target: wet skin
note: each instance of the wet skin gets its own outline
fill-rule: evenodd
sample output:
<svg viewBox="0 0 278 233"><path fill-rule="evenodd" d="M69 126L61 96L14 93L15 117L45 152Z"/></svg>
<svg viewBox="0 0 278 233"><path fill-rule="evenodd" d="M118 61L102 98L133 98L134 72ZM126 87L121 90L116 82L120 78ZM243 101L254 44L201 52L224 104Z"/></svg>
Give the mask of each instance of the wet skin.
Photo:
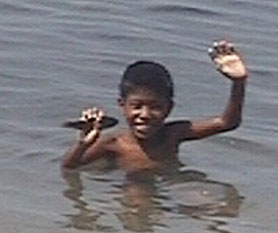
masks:
<svg viewBox="0 0 278 233"><path fill-rule="evenodd" d="M129 171L135 171L139 169L160 169L165 165L169 166L166 160L170 162L173 166L179 164L178 160L176 156L178 147L177 141L173 134L171 124L165 124L165 119L171 111L172 106L172 102L154 93L147 89L139 88L125 99L119 99L119 105L127 121L128 129L117 133L116 135L109 136L99 139L92 145L88 146L79 162L86 164L100 157L105 157L116 162L117 165L122 168Z"/></svg>
<svg viewBox="0 0 278 233"><path fill-rule="evenodd" d="M163 130L165 118L168 116L172 107L172 101L160 96L145 88L138 88L125 99L120 98L119 102L128 125L131 132L131 135L139 140L144 141L155 139L160 136L156 134L158 134L159 130Z"/></svg>
<svg viewBox="0 0 278 233"><path fill-rule="evenodd" d="M101 135L101 124L104 114L100 109L88 109L83 112L81 118L89 120L92 117L96 119L95 124L82 131L79 138L66 154L63 160L62 167L67 168L75 168L82 165L87 164L101 157L115 161L118 166L128 170L153 169L153 168L166 167L172 164L177 164L178 160L176 156L179 144L185 141L201 139L216 134L232 130L238 127L241 122L242 110L244 99L245 82L248 75L246 67L239 53L234 49L233 45L225 41L221 41L214 44L214 47L209 50L209 54L216 67L217 70L232 82L230 95L226 106L224 110L221 114L211 117L203 119L190 121L185 120L165 123L165 120L171 111L173 104L170 100L156 94L145 88L138 88L131 93L129 93L125 99L120 98L118 102L123 114L126 119L128 127L126 131L110 135Z"/></svg>
<svg viewBox="0 0 278 233"><path fill-rule="evenodd" d="M150 168L159 167L167 160L177 160L176 156L177 145L171 141L170 132L168 132L169 127L164 122L171 110L172 106L172 102L145 88L138 88L125 99L120 98L119 104L126 119L129 130L123 133L118 139L118 145L122 150L119 154L118 160L121 166L126 168L134 166L138 168Z"/></svg>

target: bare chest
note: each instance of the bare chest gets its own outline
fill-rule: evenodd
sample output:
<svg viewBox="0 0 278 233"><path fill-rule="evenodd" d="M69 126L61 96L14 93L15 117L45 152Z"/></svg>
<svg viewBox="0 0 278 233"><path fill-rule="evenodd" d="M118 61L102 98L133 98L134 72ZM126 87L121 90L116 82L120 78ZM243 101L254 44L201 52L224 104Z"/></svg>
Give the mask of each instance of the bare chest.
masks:
<svg viewBox="0 0 278 233"><path fill-rule="evenodd" d="M177 151L176 147L167 142L159 143L152 144L147 147L143 147L135 143L129 143L125 142L120 145L118 151L117 162L119 166L128 170L154 169L158 169L163 167L168 164L169 161L177 159L176 158Z"/></svg>

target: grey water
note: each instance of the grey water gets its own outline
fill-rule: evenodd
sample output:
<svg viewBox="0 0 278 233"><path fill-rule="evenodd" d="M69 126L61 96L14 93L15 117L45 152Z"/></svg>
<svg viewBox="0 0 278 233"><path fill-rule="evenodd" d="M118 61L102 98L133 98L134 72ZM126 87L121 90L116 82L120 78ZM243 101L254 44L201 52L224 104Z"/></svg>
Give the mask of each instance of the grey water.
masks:
<svg viewBox="0 0 278 233"><path fill-rule="evenodd" d="M84 0L0 0L0 133L0 233L38 233L53 232L57 233L106 232L169 232L274 233L278 232L278 187L277 183L278 145L277 135L278 97L278 40L278 2L274 0L187 0L143 0L139 1L121 0L96 1ZM129 177L121 170L99 169L100 163L90 170L61 173L60 165L62 156L76 138L77 131L62 128L61 124L65 119L77 117L83 108L89 106L100 106L108 113L119 118L122 125L126 124L116 104L118 92L117 88L121 75L127 64L141 59L161 62L171 71L176 87L175 106L170 119L199 118L220 113L223 109L229 93L229 82L216 72L207 55L207 49L214 41L222 38L232 41L242 53L248 65L250 76L247 88L242 125L238 130L199 141L182 144L179 157L185 166L175 177L166 178L150 175L140 181Z"/></svg>

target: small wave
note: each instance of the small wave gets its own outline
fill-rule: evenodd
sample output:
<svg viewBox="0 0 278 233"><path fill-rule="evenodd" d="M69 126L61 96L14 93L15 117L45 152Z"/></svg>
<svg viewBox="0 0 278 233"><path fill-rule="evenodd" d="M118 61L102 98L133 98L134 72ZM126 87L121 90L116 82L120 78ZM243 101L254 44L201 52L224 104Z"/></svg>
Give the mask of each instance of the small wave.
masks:
<svg viewBox="0 0 278 233"><path fill-rule="evenodd" d="M172 5L161 5L157 6L152 6L147 9L148 10L153 12L166 13L177 13L194 15L205 16L214 16L219 15L217 16L223 15L218 12L211 10L197 7L191 6Z"/></svg>
<svg viewBox="0 0 278 233"><path fill-rule="evenodd" d="M28 11L31 9L22 5L17 5L9 3L0 2L0 8L2 12L5 11L10 12L8 11L15 12L19 12Z"/></svg>
<svg viewBox="0 0 278 233"><path fill-rule="evenodd" d="M265 11L264 10L268 11L272 11L272 12L276 13L278 8L278 5L276 1L257 1L259 2L253 1L240 0L238 1L234 1L232 4L237 7L255 10Z"/></svg>
<svg viewBox="0 0 278 233"><path fill-rule="evenodd" d="M52 10L46 7L39 7L34 4L22 4L24 3L19 4L4 2L0 2L1 15L2 14L12 14L14 15L18 13L29 14L33 15L32 16L36 15L40 15L40 16L45 13L51 12Z"/></svg>

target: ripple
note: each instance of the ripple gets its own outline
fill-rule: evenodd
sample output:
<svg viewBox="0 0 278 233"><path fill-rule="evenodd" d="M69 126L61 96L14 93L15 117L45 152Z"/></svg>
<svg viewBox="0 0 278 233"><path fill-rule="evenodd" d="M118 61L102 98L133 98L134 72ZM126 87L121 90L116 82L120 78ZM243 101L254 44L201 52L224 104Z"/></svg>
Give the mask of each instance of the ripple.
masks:
<svg viewBox="0 0 278 233"><path fill-rule="evenodd" d="M222 14L214 10L209 10L211 9L197 7L191 6L173 5L168 4L164 5L150 6L147 10L161 14L170 13L181 14L195 16L221 16Z"/></svg>
<svg viewBox="0 0 278 233"><path fill-rule="evenodd" d="M5 2L0 2L0 7L2 15L3 14L11 15L9 14L28 14L32 16L37 16L37 15L41 16L48 13L52 12L52 9L45 7L38 6L35 4L30 4L19 2L15 3Z"/></svg>

